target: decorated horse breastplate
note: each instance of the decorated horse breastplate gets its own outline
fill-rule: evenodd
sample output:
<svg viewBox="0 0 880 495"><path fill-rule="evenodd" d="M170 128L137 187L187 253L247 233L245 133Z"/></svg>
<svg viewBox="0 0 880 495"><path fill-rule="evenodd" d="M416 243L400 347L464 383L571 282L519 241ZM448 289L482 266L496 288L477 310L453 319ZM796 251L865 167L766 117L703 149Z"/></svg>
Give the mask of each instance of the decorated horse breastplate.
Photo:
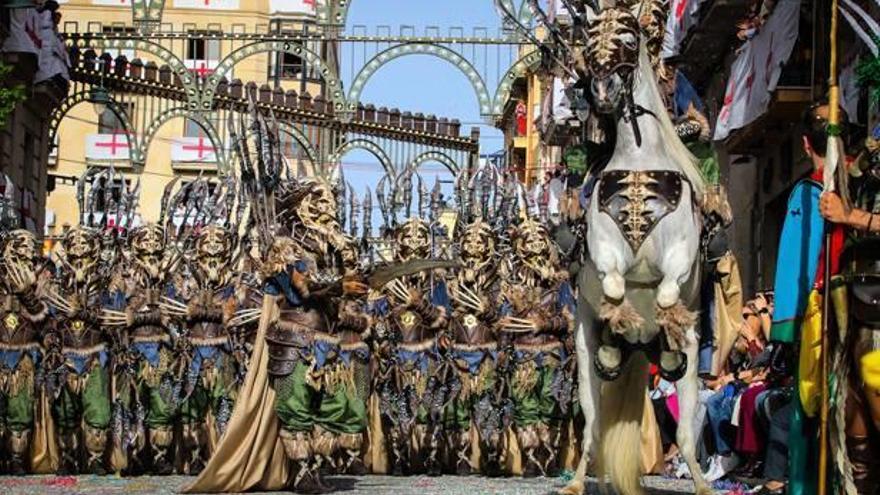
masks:
<svg viewBox="0 0 880 495"><path fill-rule="evenodd" d="M677 208L681 200L683 188L681 183L686 180L681 173L673 171L636 171L612 170L601 173L598 193L599 209L613 219L633 251L637 251L659 221Z"/></svg>

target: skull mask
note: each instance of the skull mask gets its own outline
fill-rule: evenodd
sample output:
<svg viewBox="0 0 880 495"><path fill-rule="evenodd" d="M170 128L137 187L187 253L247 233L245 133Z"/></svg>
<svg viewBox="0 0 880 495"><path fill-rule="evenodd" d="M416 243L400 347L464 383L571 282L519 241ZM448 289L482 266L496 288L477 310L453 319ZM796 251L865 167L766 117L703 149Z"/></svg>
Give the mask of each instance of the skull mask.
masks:
<svg viewBox="0 0 880 495"><path fill-rule="evenodd" d="M403 261L428 258L431 250L430 231L428 224L423 220L419 218L411 218L398 227L395 232L395 241L397 249L397 256L398 260Z"/></svg>
<svg viewBox="0 0 880 495"><path fill-rule="evenodd" d="M225 282L228 277L232 245L231 233L223 227L212 225L206 227L198 234L195 244L196 267L204 283L215 287Z"/></svg>
<svg viewBox="0 0 880 495"><path fill-rule="evenodd" d="M86 282L89 276L97 265L100 253L100 242L96 233L83 227L76 227L67 232L61 242L62 247L66 256L67 262L73 271L75 283L80 284Z"/></svg>
<svg viewBox="0 0 880 495"><path fill-rule="evenodd" d="M536 273L544 279L550 279L555 273L556 255L547 231L543 225L533 220L529 219L518 227L513 244L514 250L519 263Z"/></svg>
<svg viewBox="0 0 880 495"><path fill-rule="evenodd" d="M158 281L164 276L163 269L163 262L165 246L165 237L164 230L158 225L153 223L149 223L134 230L131 235L130 242L130 252L137 267L152 281Z"/></svg>
<svg viewBox="0 0 880 495"><path fill-rule="evenodd" d="M37 242L35 236L30 231L22 229L17 229L9 233L3 245L3 263L17 263L23 266L32 267L37 255Z"/></svg>
<svg viewBox="0 0 880 495"><path fill-rule="evenodd" d="M468 225L460 237L459 244L460 258L464 268L463 272L467 281L473 281L477 273L489 264L495 256L496 238L494 233L489 225L481 219L479 219Z"/></svg>
<svg viewBox="0 0 880 495"><path fill-rule="evenodd" d="M319 181L307 181L298 187L305 189L305 193L296 208L296 212L301 222L323 228L329 230L338 230L337 219L337 202L332 188L329 184Z"/></svg>

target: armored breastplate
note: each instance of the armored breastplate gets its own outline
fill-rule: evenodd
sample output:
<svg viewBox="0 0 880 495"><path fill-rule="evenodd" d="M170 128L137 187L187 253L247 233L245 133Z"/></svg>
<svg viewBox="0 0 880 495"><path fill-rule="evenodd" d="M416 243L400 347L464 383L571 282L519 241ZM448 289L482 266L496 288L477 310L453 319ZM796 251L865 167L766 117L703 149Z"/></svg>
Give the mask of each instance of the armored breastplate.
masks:
<svg viewBox="0 0 880 495"><path fill-rule="evenodd" d="M223 325L211 322L195 322L190 329L190 338L194 341L213 341L222 340L227 337L225 329Z"/></svg>
<svg viewBox="0 0 880 495"><path fill-rule="evenodd" d="M0 345L16 347L36 343L38 342L39 338L35 325L23 314L20 304L16 301L12 301L12 304L7 304L5 308L0 312Z"/></svg>
<svg viewBox="0 0 880 495"><path fill-rule="evenodd" d="M104 340L98 327L92 323L78 319L72 318L61 321L62 329L62 344L64 348L79 349L84 349L96 346L104 343Z"/></svg>
<svg viewBox="0 0 880 495"><path fill-rule="evenodd" d="M677 208L680 203L683 189L682 184L686 179L681 173L672 171L635 171L614 170L601 172L598 193L599 209L613 219L633 251L637 251L653 229L661 219Z"/></svg>

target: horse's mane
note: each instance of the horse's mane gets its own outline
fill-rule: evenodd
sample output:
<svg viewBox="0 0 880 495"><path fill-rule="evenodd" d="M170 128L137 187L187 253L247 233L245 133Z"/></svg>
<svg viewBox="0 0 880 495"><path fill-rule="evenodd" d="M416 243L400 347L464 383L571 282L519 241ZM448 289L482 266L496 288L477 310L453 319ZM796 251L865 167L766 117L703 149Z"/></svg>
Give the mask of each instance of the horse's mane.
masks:
<svg viewBox="0 0 880 495"><path fill-rule="evenodd" d="M654 113L659 123L660 131L668 153L686 176L692 185L698 201L700 200L705 189L705 181L699 168L699 161L687 148L678 136L660 93L656 77L651 64L644 41L643 41L640 48L639 61L636 77L636 84L646 84L648 98L647 109Z"/></svg>

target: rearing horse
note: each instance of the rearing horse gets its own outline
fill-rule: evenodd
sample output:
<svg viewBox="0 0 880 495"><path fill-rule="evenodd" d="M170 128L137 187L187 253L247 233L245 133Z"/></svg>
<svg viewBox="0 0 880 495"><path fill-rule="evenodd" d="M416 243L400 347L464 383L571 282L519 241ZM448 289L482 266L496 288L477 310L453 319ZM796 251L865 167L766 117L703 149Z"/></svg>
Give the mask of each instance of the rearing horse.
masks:
<svg viewBox="0 0 880 495"><path fill-rule="evenodd" d="M579 399L586 419L582 456L574 479L561 493L581 493L588 464L594 460L601 480L608 479L620 495L642 494L640 432L645 403L649 359L658 363L664 377L678 384L680 419L676 440L695 480L697 494L711 494L696 462L693 418L698 399L696 313L699 276L700 216L696 203L705 188L695 160L678 137L662 101L636 16L623 8L605 8L590 23L585 55L594 108L618 119L614 154L594 186L586 215L588 258L579 276L580 298L576 343L579 373Z"/></svg>

